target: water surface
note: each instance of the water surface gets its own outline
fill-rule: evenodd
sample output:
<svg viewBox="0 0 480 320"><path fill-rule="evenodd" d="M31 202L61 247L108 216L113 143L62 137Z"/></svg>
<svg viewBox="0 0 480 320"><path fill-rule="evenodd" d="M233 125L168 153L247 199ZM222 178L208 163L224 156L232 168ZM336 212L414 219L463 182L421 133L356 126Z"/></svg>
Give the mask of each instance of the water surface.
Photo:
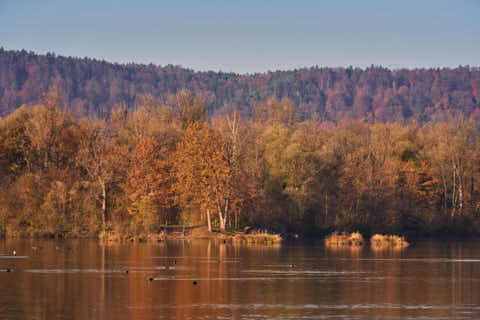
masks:
<svg viewBox="0 0 480 320"><path fill-rule="evenodd" d="M292 243L277 247L232 245L211 241L173 241L150 244L112 244L104 245L92 240L52 241L24 240L1 240L0 248L0 319L336 319L465 319L480 318L480 242L421 242L401 251L372 251L367 247L359 250L343 249L332 250L324 247L322 243Z"/></svg>

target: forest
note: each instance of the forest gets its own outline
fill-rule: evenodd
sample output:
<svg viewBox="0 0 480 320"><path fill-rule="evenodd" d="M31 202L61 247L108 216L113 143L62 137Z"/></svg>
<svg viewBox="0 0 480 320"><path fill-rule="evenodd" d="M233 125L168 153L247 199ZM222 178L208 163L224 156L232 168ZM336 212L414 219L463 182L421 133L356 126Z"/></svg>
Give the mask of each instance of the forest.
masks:
<svg viewBox="0 0 480 320"><path fill-rule="evenodd" d="M367 235L380 232L399 233L415 236L477 235L479 230L480 200L480 131L475 116L460 116L421 124L415 121L375 122L347 117L334 121L326 121L317 113L306 119L302 110L292 98L272 96L252 103L248 118L236 104L226 113L211 115L209 97L184 89L160 98L151 94L138 95L134 106L119 104L111 109L108 117L79 116L71 105L65 104L61 82L42 95L39 103L22 106L0 120L0 235L93 237L106 230L126 234L155 233L164 225L194 225L211 223L220 230L240 230L246 226L280 233L319 236L335 230L359 231Z"/></svg>
<svg viewBox="0 0 480 320"><path fill-rule="evenodd" d="M140 104L144 95L150 95L154 98L166 100L170 94L186 89L197 95L203 96L206 109L209 117L231 114L234 109L243 117L251 118L255 103L266 100L274 95L280 100L287 97L294 103L301 121L316 117L324 121L337 122L345 118L359 119L371 124L378 123L415 121L420 125L430 122L449 121L459 117L479 119L480 115L480 71L478 67L460 66L456 68L416 69L405 69L391 70L376 65L365 69L351 67L345 68L312 67L288 71L276 71L254 74L240 74L220 72L199 72L172 65L163 66L134 64L117 64L86 58L61 57L51 53L43 55L25 51L10 51L0 48L0 116L5 117L24 104L33 105L41 103L43 93L57 86L60 102L77 117L108 118L115 107L135 108Z"/></svg>

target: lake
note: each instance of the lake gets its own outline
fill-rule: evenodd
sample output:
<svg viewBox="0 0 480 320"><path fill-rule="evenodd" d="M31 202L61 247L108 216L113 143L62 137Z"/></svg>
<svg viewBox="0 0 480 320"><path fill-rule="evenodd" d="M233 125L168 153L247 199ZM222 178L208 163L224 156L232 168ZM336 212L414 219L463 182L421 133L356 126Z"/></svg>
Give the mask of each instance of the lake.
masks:
<svg viewBox="0 0 480 320"><path fill-rule="evenodd" d="M336 319L463 319L480 318L480 242L420 242L400 251L372 251L368 246L362 249L327 249L322 242L294 242L272 247L231 245L212 240L170 241L152 244L115 243L103 245L93 240L44 241L0 239L0 319Z"/></svg>

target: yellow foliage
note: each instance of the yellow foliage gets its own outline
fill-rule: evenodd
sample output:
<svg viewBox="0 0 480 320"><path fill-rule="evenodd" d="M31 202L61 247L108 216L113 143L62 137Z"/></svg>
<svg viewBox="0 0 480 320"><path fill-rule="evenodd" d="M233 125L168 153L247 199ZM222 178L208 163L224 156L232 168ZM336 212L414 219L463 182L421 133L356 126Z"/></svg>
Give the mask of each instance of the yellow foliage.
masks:
<svg viewBox="0 0 480 320"><path fill-rule="evenodd" d="M371 236L370 242L372 249L377 249L375 250L391 248L394 249L401 249L407 247L409 244L403 236L374 234L376 235Z"/></svg>
<svg viewBox="0 0 480 320"><path fill-rule="evenodd" d="M332 247L351 246L361 246L365 243L363 236L358 232L354 232L350 234L345 232L339 233L340 232L335 232L325 238L325 242L326 246Z"/></svg>

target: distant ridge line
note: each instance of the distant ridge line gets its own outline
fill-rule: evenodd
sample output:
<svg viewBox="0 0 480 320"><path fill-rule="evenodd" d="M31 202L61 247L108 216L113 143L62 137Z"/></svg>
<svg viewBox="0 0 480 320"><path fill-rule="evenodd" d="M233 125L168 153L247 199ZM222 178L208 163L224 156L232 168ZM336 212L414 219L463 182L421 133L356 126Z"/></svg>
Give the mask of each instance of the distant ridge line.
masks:
<svg viewBox="0 0 480 320"><path fill-rule="evenodd" d="M0 116L5 117L24 104L35 105L42 101L43 93L51 89L54 83L58 85L61 103L77 115L106 117L117 104L132 107L138 104L141 96L147 93L158 99L166 99L169 94L185 89L204 96L209 115L213 116L229 113L235 107L246 117L251 117L254 103L263 102L273 96L279 99L288 98L293 102L302 120L314 116L329 121L335 121L345 117L356 118L371 122L403 121L413 119L420 123L445 120L455 117L480 117L480 67L463 66L438 68L394 69L378 66L373 66L364 69L355 67L309 67L291 70L248 74L218 71L196 71L176 65L165 65L109 62L92 58L65 57L54 53L38 54L24 50L19 51L0 49Z"/></svg>

